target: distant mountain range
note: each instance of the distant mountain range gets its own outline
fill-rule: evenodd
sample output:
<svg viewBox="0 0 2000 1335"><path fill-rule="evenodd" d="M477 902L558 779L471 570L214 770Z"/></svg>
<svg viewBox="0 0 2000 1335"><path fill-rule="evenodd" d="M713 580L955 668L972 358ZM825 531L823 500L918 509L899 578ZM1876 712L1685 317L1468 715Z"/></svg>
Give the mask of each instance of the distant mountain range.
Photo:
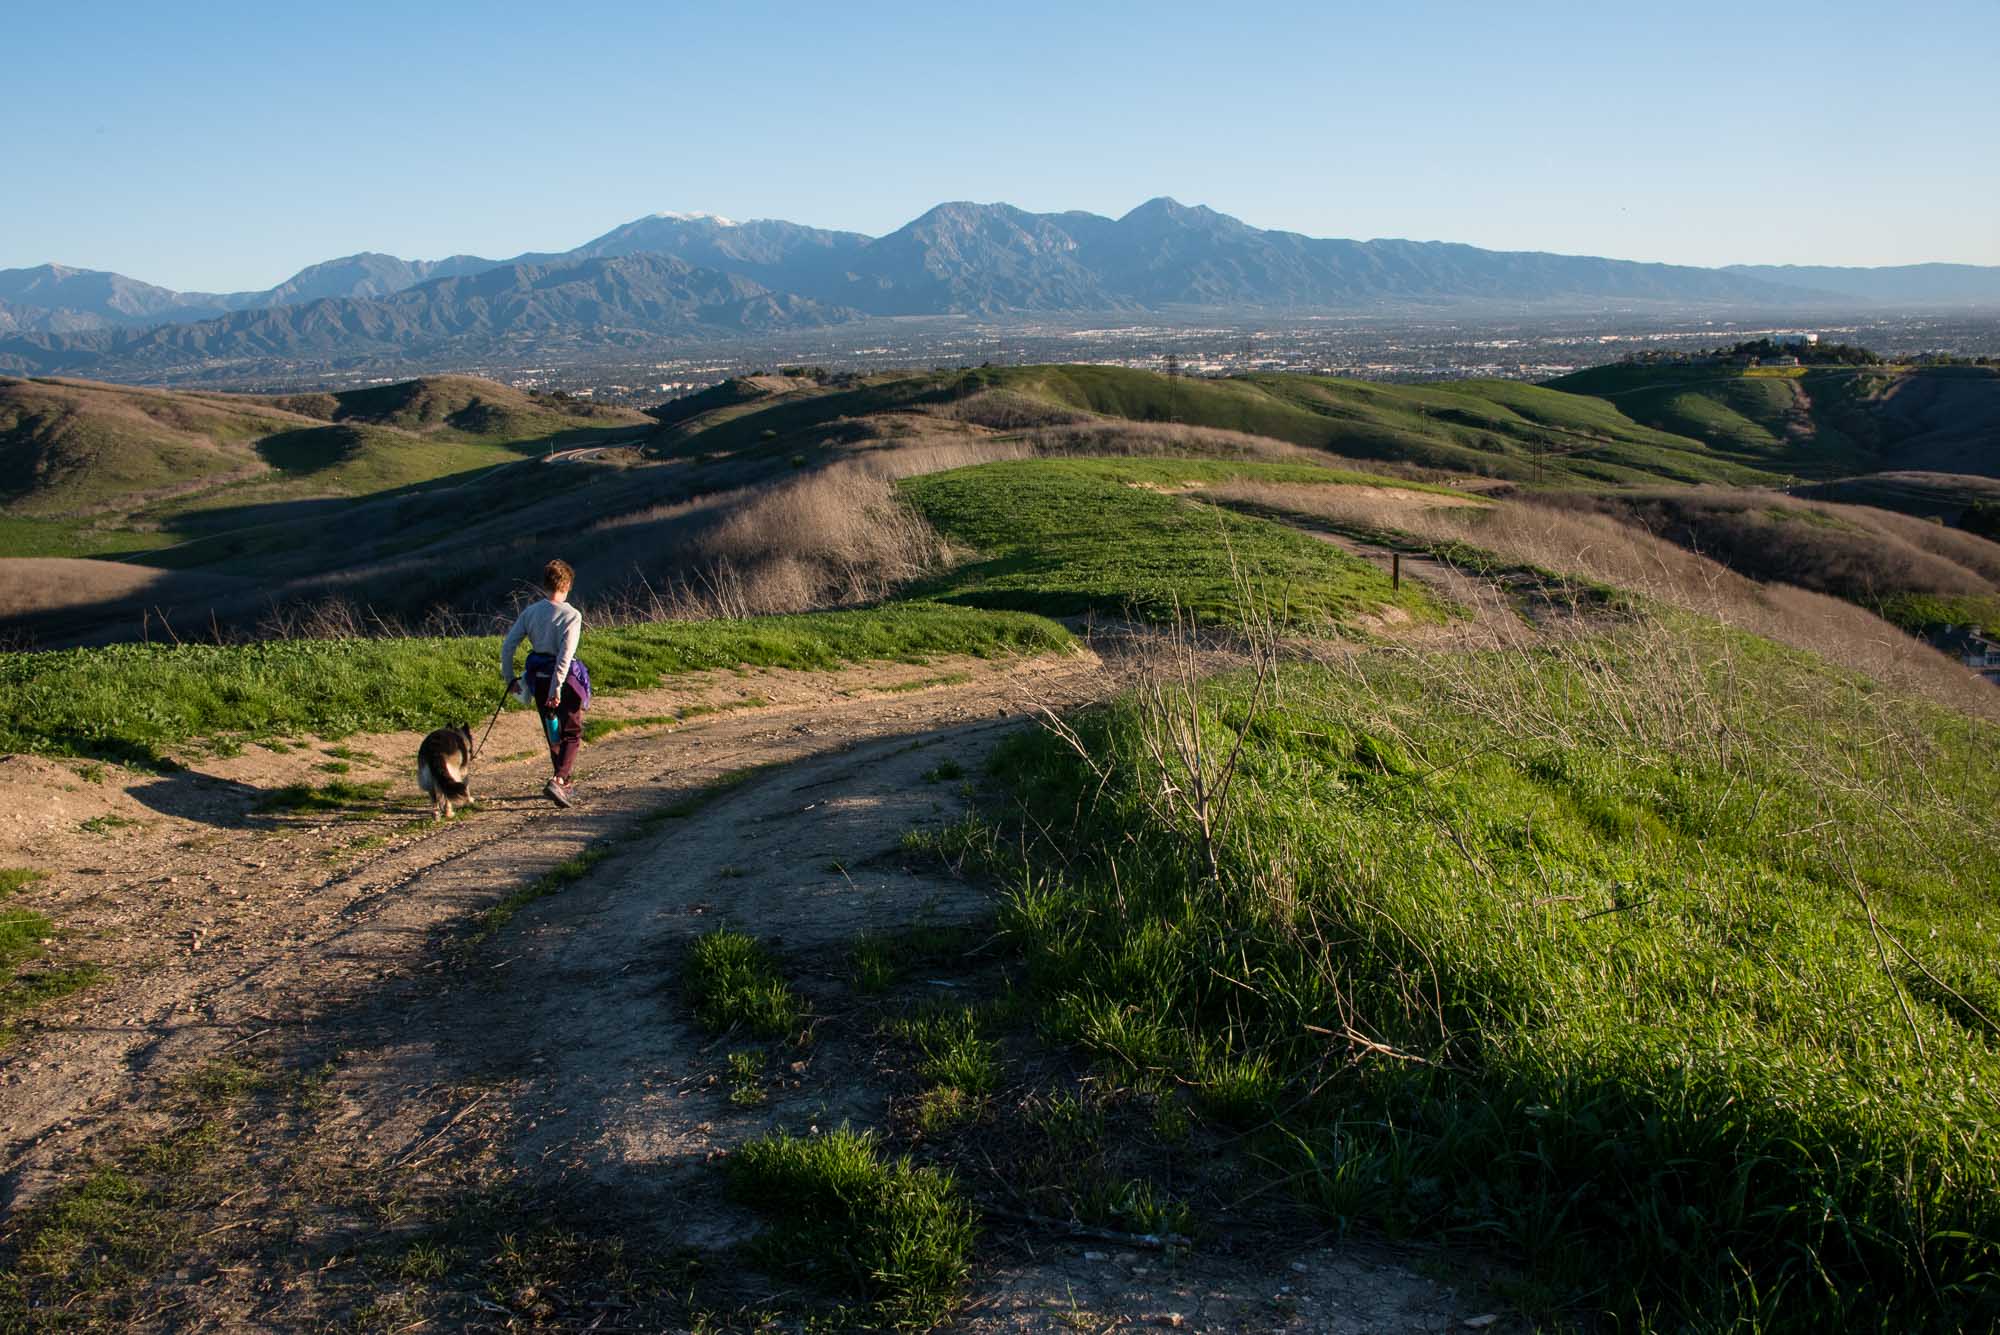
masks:
<svg viewBox="0 0 2000 1335"><path fill-rule="evenodd" d="M221 294L176 292L113 273L51 265L0 271L0 371L115 375L274 359L340 361L533 353L538 344L610 348L806 328L867 316L1047 316L1198 308L1299 313L1482 303L1576 304L1626 302L1766 309L2000 304L2000 266L1926 265L1876 269L1747 265L1713 269L1398 240L1345 241L1256 228L1212 209L1159 198L1115 219L1083 212L1036 214L1001 204L944 203L882 238L773 220L736 223L707 214L658 214L626 224L569 251L491 260L465 254L426 262L367 252L316 264L269 290Z"/></svg>

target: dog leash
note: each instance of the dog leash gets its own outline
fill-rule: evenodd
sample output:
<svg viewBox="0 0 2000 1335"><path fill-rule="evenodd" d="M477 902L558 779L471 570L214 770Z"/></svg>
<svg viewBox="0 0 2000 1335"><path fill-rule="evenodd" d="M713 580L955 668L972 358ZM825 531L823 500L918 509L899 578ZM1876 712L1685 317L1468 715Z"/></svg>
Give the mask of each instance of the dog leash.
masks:
<svg viewBox="0 0 2000 1335"><path fill-rule="evenodd" d="M503 689L487 728L473 754L472 759L477 759L479 755L483 753L483 749L497 721L498 715L504 708L507 697L511 690L511 682L503 686Z"/></svg>

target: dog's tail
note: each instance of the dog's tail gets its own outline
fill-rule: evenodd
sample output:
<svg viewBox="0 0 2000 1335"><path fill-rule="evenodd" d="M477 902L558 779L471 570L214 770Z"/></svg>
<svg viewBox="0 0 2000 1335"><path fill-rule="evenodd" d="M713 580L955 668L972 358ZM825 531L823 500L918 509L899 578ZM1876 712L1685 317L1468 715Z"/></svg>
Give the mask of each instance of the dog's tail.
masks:
<svg viewBox="0 0 2000 1335"><path fill-rule="evenodd" d="M417 782L420 789L426 794L454 801L466 800L469 792L466 773L458 757L444 757L438 762L439 768L434 772L432 757L420 757L417 768Z"/></svg>

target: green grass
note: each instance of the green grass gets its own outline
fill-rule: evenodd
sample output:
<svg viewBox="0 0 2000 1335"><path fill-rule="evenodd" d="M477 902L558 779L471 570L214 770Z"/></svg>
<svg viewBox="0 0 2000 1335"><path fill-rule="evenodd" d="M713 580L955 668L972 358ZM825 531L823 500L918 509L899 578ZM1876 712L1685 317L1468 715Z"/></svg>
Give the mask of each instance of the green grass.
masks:
<svg viewBox="0 0 2000 1335"><path fill-rule="evenodd" d="M1880 601L1875 608L1884 618L1915 634L1946 626L1978 625L1992 633L2000 633L2000 595L1975 595L1959 596L1908 593L1891 596Z"/></svg>
<svg viewBox="0 0 2000 1335"><path fill-rule="evenodd" d="M1077 718L1110 783L1047 736L1013 742L1001 770L1051 843L1014 874L1003 925L1024 953L1042 1027L1134 1081L1184 1083L1205 1118L1244 1130L1246 1149L1331 1220L1494 1248L1521 1261L1530 1284L1516 1295L1556 1325L1601 1311L1640 1329L1988 1329L2000 1316L2000 990L1990 961L2000 921L2000 731L1893 698L1812 659L1710 626L1651 622L1530 655L1369 655L1342 672L1300 668L1286 676L1283 708L1251 717L1243 681L1210 684L1212 716L1247 737L1242 785L1222 821L1220 876L1211 880L1184 820L1156 809L1135 703Z"/></svg>
<svg viewBox="0 0 2000 1335"><path fill-rule="evenodd" d="M187 1195L175 1189L173 1181L195 1170L215 1138L197 1130L133 1151L124 1162L102 1166L58 1189L53 1199L33 1211L14 1241L6 1268L0 1271L0 1321L7 1329L24 1331L62 1327L116 1329L118 1316L129 1314L118 1297L157 1272L165 1258L177 1254L192 1241L195 1230L181 1210ZM109 1323L88 1322L84 1313L107 1302L112 1308ZM46 1320L52 1310L74 1311L76 1320L53 1326Z"/></svg>
<svg viewBox="0 0 2000 1335"><path fill-rule="evenodd" d="M0 751L86 756L157 766L168 749L222 735L249 738L311 734L332 738L360 731L420 730L489 713L498 695L498 638L269 642L245 645L126 645L0 657ZM726 621L662 623L589 631L581 651L601 692L649 688L676 674L748 665L824 671L869 658L920 662L940 653L989 657L1052 651L1073 643L1066 631L1040 618L934 605L892 605L860 611Z"/></svg>
<svg viewBox="0 0 2000 1335"><path fill-rule="evenodd" d="M157 531L137 531L72 521L0 517L0 557L114 558L172 545L181 539L172 533Z"/></svg>
<svg viewBox="0 0 2000 1335"><path fill-rule="evenodd" d="M349 811L358 808L382 806L386 801L391 784L388 780L361 782L335 779L318 786L301 783L270 790L257 800L255 810L268 813L320 813Z"/></svg>
<svg viewBox="0 0 2000 1335"><path fill-rule="evenodd" d="M808 1279L867 1305L870 1325L928 1327L947 1313L967 1275L977 1224L950 1173L881 1154L872 1136L844 1129L803 1138L780 1133L749 1141L726 1161L731 1195L770 1217L772 1226L753 1247L753 1255L774 1272Z"/></svg>
<svg viewBox="0 0 2000 1335"><path fill-rule="evenodd" d="M466 945L476 945L504 929L522 909L543 898L556 893L579 880L614 850L608 845L598 845L565 859L547 872L513 891L497 903L475 915L472 927L466 938Z"/></svg>
<svg viewBox="0 0 2000 1335"><path fill-rule="evenodd" d="M1273 592L1272 599L1297 624L1341 623L1397 606L1422 619L1443 615L1414 584L1394 592L1387 576L1364 562L1284 525L1216 510L1146 488L1237 476L1288 482L1332 481L1347 476L1303 466L1207 463L1203 461L1048 459L986 464L905 480L902 493L943 535L977 549L979 556L912 591L915 596L985 607L1031 610L1059 617L1090 611L1167 618L1175 602L1205 622L1229 622L1238 606L1237 571Z"/></svg>
<svg viewBox="0 0 2000 1335"><path fill-rule="evenodd" d="M733 1105L746 1108L760 1106L768 1101L768 1093L762 1082L762 1077L765 1055L761 1050L732 1051L727 1055L728 1080L730 1088L729 1099Z"/></svg>
<svg viewBox="0 0 2000 1335"><path fill-rule="evenodd" d="M943 966L948 972L960 966L965 955L977 942L979 929L965 924L920 923L892 932L864 932L856 937L850 949L851 976L857 989L866 994L881 994L905 979L917 967Z"/></svg>
<svg viewBox="0 0 2000 1335"><path fill-rule="evenodd" d="M12 1043L15 1035L12 1023L23 1014L50 1001L74 992L101 978L101 972L92 966L42 967L48 955L43 943L56 933L55 925L47 916L31 910L0 906L0 1051ZM39 870L22 868L0 868L0 901L48 874Z"/></svg>
<svg viewBox="0 0 2000 1335"><path fill-rule="evenodd" d="M17 465L12 482L0 481L0 502L12 513L0 522L0 555L122 556L269 520L258 507L305 498L351 498L403 491L541 454L556 437L566 446L634 432L621 413L536 399L495 384L458 377L435 377L396 385L281 398L13 380L0 385L0 446ZM225 549L180 553L177 564ZM73 513L96 516L84 521L56 519Z"/></svg>
<svg viewBox="0 0 2000 1335"><path fill-rule="evenodd" d="M697 938L689 947L682 969L682 990L698 1021L713 1034L740 1030L758 1038L775 1040L799 1036L806 1022L806 1004L784 979L773 957L754 937L728 929L719 929Z"/></svg>
<svg viewBox="0 0 2000 1335"><path fill-rule="evenodd" d="M1899 467L1898 455L1906 442L1927 454L1926 436L1973 431L2000 415L2000 384L1991 377L1944 377L1932 370L1880 367L1733 368L1721 366L1610 366L1592 368L1549 382L1548 388L1599 399L1638 422L1704 445L1723 458L1772 472L1810 477L1837 477ZM1903 390L1920 390L1899 399Z"/></svg>
<svg viewBox="0 0 2000 1335"><path fill-rule="evenodd" d="M681 721L680 716L673 714L657 714L655 715L619 716L604 718L586 718L583 728L582 737L585 742L593 742L620 731L636 728L646 728L671 725Z"/></svg>
<svg viewBox="0 0 2000 1335"><path fill-rule="evenodd" d="M1013 402L1111 418L1218 428L1259 435L1352 458L1390 460L1438 469L1554 483L1711 482L1745 484L1775 479L1752 460L1728 459L1707 443L1634 420L1609 402L1580 393L1508 381L1470 380L1417 386L1279 374L1170 380L1158 373L1114 367L1045 364L875 378L855 388L740 404L681 425L661 444L666 452L781 454L819 443L838 422L882 412L957 401L979 394L998 394Z"/></svg>
<svg viewBox="0 0 2000 1335"><path fill-rule="evenodd" d="M920 1093L915 1104L915 1119L920 1130L933 1134L977 1116L1000 1083L1001 1066L998 1046L987 1033L989 1008L947 1003L934 1003L915 1010L885 1026L885 1032L915 1047L920 1055L916 1073L931 1085Z"/></svg>

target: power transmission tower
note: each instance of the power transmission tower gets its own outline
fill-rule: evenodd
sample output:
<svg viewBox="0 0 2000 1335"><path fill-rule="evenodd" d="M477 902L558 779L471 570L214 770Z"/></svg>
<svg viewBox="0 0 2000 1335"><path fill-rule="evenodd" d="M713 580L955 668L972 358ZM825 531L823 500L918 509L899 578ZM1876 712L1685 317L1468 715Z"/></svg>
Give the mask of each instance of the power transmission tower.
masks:
<svg viewBox="0 0 2000 1335"><path fill-rule="evenodd" d="M1164 368L1168 383L1169 413L1168 422L1177 422L1177 384L1181 371L1181 363L1177 354L1169 350L1164 359Z"/></svg>

